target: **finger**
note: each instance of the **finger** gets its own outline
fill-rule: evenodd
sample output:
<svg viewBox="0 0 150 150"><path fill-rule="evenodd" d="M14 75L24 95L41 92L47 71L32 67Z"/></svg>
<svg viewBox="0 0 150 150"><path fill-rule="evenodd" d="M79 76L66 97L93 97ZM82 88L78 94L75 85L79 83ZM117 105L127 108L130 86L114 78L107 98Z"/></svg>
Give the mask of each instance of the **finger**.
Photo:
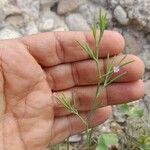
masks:
<svg viewBox="0 0 150 150"><path fill-rule="evenodd" d="M87 54L76 44L75 40L77 40L83 43L87 41L91 47L94 47L94 43L93 39L92 34L91 32L51 32L47 33L42 33L35 35L30 36L19 39L24 44L25 44L30 53L34 56L41 65L46 66L51 66L56 65L61 63L78 61L80 60L84 60L88 58ZM100 57L105 57L109 51L110 55L115 55L121 52L124 48L124 40L122 36L118 33L113 31L105 31L100 45Z"/></svg>
<svg viewBox="0 0 150 150"><path fill-rule="evenodd" d="M68 115L70 116L59 117L55 119L55 121L53 125L52 136L53 137L51 142L50 145L56 144L62 141L66 138L70 136L71 135L81 132L85 129L85 125L82 122L77 116L73 115ZM93 115L92 119L91 120L92 126L96 126L102 123L109 118L109 117L111 113L111 107L107 107L96 110L96 111ZM86 120L88 112L82 112L80 115Z"/></svg>
<svg viewBox="0 0 150 150"><path fill-rule="evenodd" d="M97 107L104 107L102 106L121 104L121 103L130 102L136 100L144 96L144 86L142 80L137 80L139 81L124 83L114 83L106 88L102 90L101 95L97 98L97 102L100 102L96 105L100 105ZM59 97L62 92L68 98L66 99L71 101L71 102L78 111L88 111L90 110L93 103L93 100L95 96L96 90L96 86L88 86L84 87L80 87L72 88L72 89L56 93ZM69 110L68 112L60 102L59 104L57 99L53 99L55 100L54 111L56 116L60 116L65 115L70 113Z"/></svg>
<svg viewBox="0 0 150 150"><path fill-rule="evenodd" d="M48 82L52 90L56 91L57 90L62 90L70 88L75 86L86 85L92 85L97 83L97 71L95 62L91 60L84 60L86 61L75 62L73 63L63 64L45 69L45 70L47 77ZM125 72L127 72L127 74L123 77L116 81L119 82L128 82L135 81L141 78L144 72L144 65L142 61L137 57L133 55L127 55L126 60L125 58L124 63L126 62L133 61L131 60L135 61L127 65L120 69L121 70L117 73L113 73L112 78L113 78ZM101 59L99 60L100 66L101 74L104 75L106 66L106 59ZM115 62L111 65L116 66L118 66L117 65L124 56L125 55L120 55L115 58ZM114 58L111 58L110 61L113 61Z"/></svg>

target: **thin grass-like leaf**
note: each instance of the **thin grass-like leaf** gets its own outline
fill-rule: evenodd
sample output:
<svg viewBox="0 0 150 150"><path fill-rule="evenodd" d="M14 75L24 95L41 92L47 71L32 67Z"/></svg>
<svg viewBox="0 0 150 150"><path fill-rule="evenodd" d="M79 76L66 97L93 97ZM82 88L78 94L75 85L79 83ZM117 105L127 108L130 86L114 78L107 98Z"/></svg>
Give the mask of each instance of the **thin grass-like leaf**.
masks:
<svg viewBox="0 0 150 150"><path fill-rule="evenodd" d="M57 96L58 101L68 110L71 112L77 111L76 110L71 103L71 100L67 98L66 97L63 93L59 96Z"/></svg>
<svg viewBox="0 0 150 150"><path fill-rule="evenodd" d="M127 72L127 71L115 77L106 84L105 87L111 84L111 83L116 81L121 78L128 73Z"/></svg>
<svg viewBox="0 0 150 150"><path fill-rule="evenodd" d="M125 63L120 65L119 67L121 68L135 61L133 60L126 62Z"/></svg>
<svg viewBox="0 0 150 150"><path fill-rule="evenodd" d="M92 50L87 43L85 43L85 47L89 54L90 58L95 59L95 56Z"/></svg>
<svg viewBox="0 0 150 150"><path fill-rule="evenodd" d="M100 34L101 37L106 27L106 12L103 16L102 11L103 10L100 10L99 15L99 26L101 36Z"/></svg>
<svg viewBox="0 0 150 150"><path fill-rule="evenodd" d="M95 57L94 53L87 43L82 44L78 41L76 41L77 43L85 52L90 58L95 59Z"/></svg>
<svg viewBox="0 0 150 150"><path fill-rule="evenodd" d="M95 42L96 44L97 38L97 30L96 21L96 17L94 16L92 29L93 35Z"/></svg>
<svg viewBox="0 0 150 150"><path fill-rule="evenodd" d="M126 59L127 55L126 55L119 61L118 66Z"/></svg>
<svg viewBox="0 0 150 150"><path fill-rule="evenodd" d="M112 68L111 70L112 66L110 63L110 57L108 52L107 56L106 69L106 77L105 78L104 85L106 85L109 80L110 77L112 73L111 72Z"/></svg>

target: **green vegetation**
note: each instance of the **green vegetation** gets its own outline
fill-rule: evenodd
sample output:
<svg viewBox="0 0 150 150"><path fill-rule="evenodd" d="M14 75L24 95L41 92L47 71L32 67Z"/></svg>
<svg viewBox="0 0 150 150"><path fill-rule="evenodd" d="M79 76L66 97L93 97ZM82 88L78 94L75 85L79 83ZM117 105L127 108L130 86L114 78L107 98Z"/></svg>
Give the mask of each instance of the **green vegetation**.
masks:
<svg viewBox="0 0 150 150"><path fill-rule="evenodd" d="M97 71L97 87L94 99L90 110L87 119L83 118L80 114L76 108L71 102L71 100L66 97L63 93L59 95L56 96L58 100L58 102L62 104L65 108L73 114L80 118L82 122L85 126L86 134L86 150L91 150L92 140L93 129L91 126L91 119L97 108L99 108L103 106L103 105L100 100L98 100L102 93L105 88L112 84L112 83L126 75L127 72L124 72L112 78L112 74L120 71L122 67L123 67L134 61L128 61L130 62L125 61L126 57L126 55L119 61L117 65L114 66L115 58L114 56L113 61L110 61L110 57L108 52L106 64L106 73L102 75L100 70L99 55L100 55L99 50L99 46L100 46L104 31L106 27L106 13L102 14L100 10L98 21L97 23L96 18L95 16L94 19L92 29L93 37L95 44L95 49L92 49L87 42L83 43L80 43L80 41L76 40L76 42L81 48L95 63ZM133 132L140 131L140 133L135 138L133 135L129 135L129 128L133 128L131 126L129 127L130 122L126 122L128 123L127 127L123 130L120 136L120 133L101 133L96 143L97 147L96 146L96 150L106 150L113 149L113 146L116 146L116 148L120 145L120 149L123 150L150 150L150 138L148 133L147 132L146 128L143 128L139 126L134 125L133 130ZM133 107L131 109L128 104L124 104L120 106L120 111L130 119L131 118L138 119L142 120L143 116L144 113L142 109ZM70 149L67 143L66 149ZM138 128L142 128L142 131L138 129ZM59 146L57 146L56 149L59 149ZM124 135L123 137L121 136Z"/></svg>

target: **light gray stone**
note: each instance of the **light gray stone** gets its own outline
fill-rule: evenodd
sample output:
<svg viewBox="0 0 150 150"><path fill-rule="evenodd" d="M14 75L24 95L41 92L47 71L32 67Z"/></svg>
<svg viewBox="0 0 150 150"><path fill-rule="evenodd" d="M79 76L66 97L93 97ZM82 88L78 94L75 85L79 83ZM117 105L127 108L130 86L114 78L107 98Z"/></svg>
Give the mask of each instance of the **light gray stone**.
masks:
<svg viewBox="0 0 150 150"><path fill-rule="evenodd" d="M97 21L98 19L98 17L99 13L98 13L101 8L102 12L107 12L107 22L109 26L112 18L112 16L110 12L110 11L107 10L103 7L88 1L88 2L84 4L79 7L79 13L85 18L87 22L90 26L92 25L94 16L96 16Z"/></svg>
<svg viewBox="0 0 150 150"><path fill-rule="evenodd" d="M80 142L82 138L81 135L77 134L77 135L70 136L69 138L69 142L74 142L72 143L76 142Z"/></svg>
<svg viewBox="0 0 150 150"><path fill-rule="evenodd" d="M0 39L10 39L17 38L22 36L19 32L13 29L9 28L5 28L1 30L0 31Z"/></svg>
<svg viewBox="0 0 150 150"><path fill-rule="evenodd" d="M116 122L121 123L125 123L126 119L126 116L122 113L121 112L118 107L117 109L117 106L113 106L113 117L114 117Z"/></svg>
<svg viewBox="0 0 150 150"><path fill-rule="evenodd" d="M107 0L91 0L94 2L104 7L105 6L106 8L107 4Z"/></svg>
<svg viewBox="0 0 150 150"><path fill-rule="evenodd" d="M0 0L0 7L6 5L8 5L8 2L10 1L6 0Z"/></svg>
<svg viewBox="0 0 150 150"><path fill-rule="evenodd" d="M49 20L50 19L54 20L53 26L52 30L59 28L63 28L68 29L68 28L62 17L58 16L55 12L53 12L47 9L46 10L42 10L44 11L40 13L40 19L38 21L38 25L40 29L40 24L44 22L46 21L44 20Z"/></svg>
<svg viewBox="0 0 150 150"><path fill-rule="evenodd" d="M28 7L32 2L32 0L16 0L17 4L20 8Z"/></svg>
<svg viewBox="0 0 150 150"><path fill-rule="evenodd" d="M93 20L93 16L98 13L95 12L98 12L99 8L98 5L94 4L93 3L88 1L88 2L84 4L79 7L79 13L82 14L83 17L87 19L86 20L88 23L89 24L91 25Z"/></svg>
<svg viewBox="0 0 150 150"><path fill-rule="evenodd" d="M3 21L5 18L6 17L10 15L19 14L21 14L21 11L18 7L11 4L9 4L9 2L5 0L3 1L4 0L0 0L0 21Z"/></svg>
<svg viewBox="0 0 150 150"><path fill-rule="evenodd" d="M51 31L54 27L54 20L50 18L50 19L43 20L40 24L39 28L41 32L42 31Z"/></svg>
<svg viewBox="0 0 150 150"><path fill-rule="evenodd" d="M30 35L38 33L38 29L34 21L30 21L30 23L29 21L25 29L25 33L28 35Z"/></svg>
<svg viewBox="0 0 150 150"><path fill-rule="evenodd" d="M150 8L150 1L148 0L139 0L133 5L131 5L128 9L128 16L130 19L131 24L133 24L134 28L138 29L139 30L144 30L150 32L150 10L149 12Z"/></svg>
<svg viewBox="0 0 150 150"><path fill-rule="evenodd" d="M22 14L21 8L20 10L17 6L11 5L9 5L2 10L4 10L4 14L2 14L6 16L5 17L9 15L11 15Z"/></svg>
<svg viewBox="0 0 150 150"><path fill-rule="evenodd" d="M66 17L66 22L70 30L77 31L85 31L90 30L90 28L85 19L79 14L70 14L70 15Z"/></svg>
<svg viewBox="0 0 150 150"><path fill-rule="evenodd" d="M146 80L144 83L145 92L144 101L144 102L146 106L147 111L145 112L150 113L150 80ZM148 115L149 117L149 114Z"/></svg>
<svg viewBox="0 0 150 150"><path fill-rule="evenodd" d="M119 23L123 25L127 25L129 21L128 17L127 19L127 14L124 9L120 6L117 6L114 11L114 15L116 19Z"/></svg>
<svg viewBox="0 0 150 150"><path fill-rule="evenodd" d="M135 2L135 0L120 0L119 3L120 5L128 7L126 6L130 6L134 4Z"/></svg>
<svg viewBox="0 0 150 150"><path fill-rule="evenodd" d="M57 12L59 15L62 15L75 10L77 8L79 8L77 7L85 2L85 0L60 0L58 5Z"/></svg>
<svg viewBox="0 0 150 150"><path fill-rule="evenodd" d="M147 39L150 44L150 35L149 36L148 34Z"/></svg>
<svg viewBox="0 0 150 150"><path fill-rule="evenodd" d="M29 15L27 16L31 19L34 19L35 20L39 18L40 4L39 0L33 0L35 1L31 0L17 0L17 3L20 9L23 9L21 10L25 13L23 14Z"/></svg>
<svg viewBox="0 0 150 150"><path fill-rule="evenodd" d="M58 3L58 0L40 0L41 7L42 6L52 7L57 1Z"/></svg>
<svg viewBox="0 0 150 150"><path fill-rule="evenodd" d="M125 45L126 53L136 54L134 55L136 55L140 53L142 49L142 47L138 42L136 38L128 33L125 33L124 35L125 41Z"/></svg>
<svg viewBox="0 0 150 150"><path fill-rule="evenodd" d="M110 7L114 7L120 2L117 0L110 0L108 1L110 6Z"/></svg>
<svg viewBox="0 0 150 150"><path fill-rule="evenodd" d="M146 50L140 54L139 55L139 56L143 61L145 65L145 68L148 70L150 70L150 49L148 50Z"/></svg>
<svg viewBox="0 0 150 150"><path fill-rule="evenodd" d="M5 27L5 22L4 21L0 21L0 30Z"/></svg>
<svg viewBox="0 0 150 150"><path fill-rule="evenodd" d="M51 31L57 32L64 31L69 31L69 29L68 28L60 27L58 28L57 28Z"/></svg>
<svg viewBox="0 0 150 150"><path fill-rule="evenodd" d="M10 15L7 17L6 17L5 21L11 25L16 28L19 28L24 26L24 19L22 15L18 14L14 15Z"/></svg>

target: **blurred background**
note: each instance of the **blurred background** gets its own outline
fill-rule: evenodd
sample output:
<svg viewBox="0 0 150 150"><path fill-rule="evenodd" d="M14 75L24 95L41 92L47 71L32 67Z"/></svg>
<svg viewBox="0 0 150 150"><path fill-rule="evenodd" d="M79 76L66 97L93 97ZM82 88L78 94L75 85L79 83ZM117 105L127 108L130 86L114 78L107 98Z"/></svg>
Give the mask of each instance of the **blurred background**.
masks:
<svg viewBox="0 0 150 150"><path fill-rule="evenodd" d="M0 39L8 39L15 38L27 35L35 34L39 32L56 31L66 31L70 30L77 31L81 31L90 30L93 18L100 8L107 13L107 19L108 23L107 28L113 30L120 32L124 36L126 44L125 52L134 54L140 57L144 62L146 71L144 76L145 88L145 95L143 99L137 102L132 103L128 106L126 105L113 107L113 114L111 118L102 125L97 128L93 138L94 139L98 137L99 133L108 132L115 132L119 134L125 135L125 137L128 141L119 139L121 144L124 145L131 140L133 136L138 140L143 132L141 131L135 135L131 135L130 131L128 126L134 125L139 124L141 128L145 129L145 132L150 132L150 127L146 131L145 124L145 120L147 123L150 117L149 113L150 109L150 0L0 0ZM80 149L82 145L82 141L84 138L84 134L83 134L72 137L70 140L71 145L69 146L73 149ZM144 114L141 119L131 116L125 112L125 109L129 109L134 110L135 107L137 111L143 110ZM128 135L124 134L126 127ZM131 147L125 149L130 149L133 145L131 143ZM142 121L144 116L144 122L140 122ZM146 127L150 125L146 123ZM130 139L128 139L129 135Z"/></svg>

